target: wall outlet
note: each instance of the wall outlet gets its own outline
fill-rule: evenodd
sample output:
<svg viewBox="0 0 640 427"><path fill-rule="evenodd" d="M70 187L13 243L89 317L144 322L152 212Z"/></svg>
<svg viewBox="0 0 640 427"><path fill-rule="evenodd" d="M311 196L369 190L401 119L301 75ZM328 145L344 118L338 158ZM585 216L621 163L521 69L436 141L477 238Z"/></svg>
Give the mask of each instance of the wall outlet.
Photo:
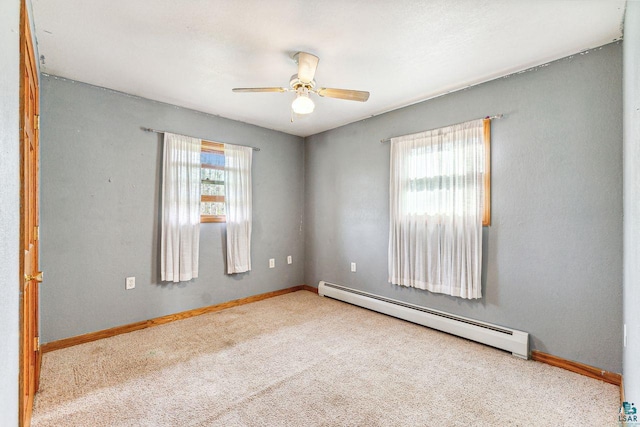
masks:
<svg viewBox="0 0 640 427"><path fill-rule="evenodd" d="M355 262L351 262L351 272L356 272L356 264Z"/></svg>
<svg viewBox="0 0 640 427"><path fill-rule="evenodd" d="M292 264L292 256L290 255L288 256L287 257L287 264Z"/></svg>
<svg viewBox="0 0 640 427"><path fill-rule="evenodd" d="M127 277L125 283L125 288L126 290L130 290L135 288L135 277Z"/></svg>
<svg viewBox="0 0 640 427"><path fill-rule="evenodd" d="M274 268L275 266L275 260L276 259L272 258L270 259L269 260L269 268Z"/></svg>

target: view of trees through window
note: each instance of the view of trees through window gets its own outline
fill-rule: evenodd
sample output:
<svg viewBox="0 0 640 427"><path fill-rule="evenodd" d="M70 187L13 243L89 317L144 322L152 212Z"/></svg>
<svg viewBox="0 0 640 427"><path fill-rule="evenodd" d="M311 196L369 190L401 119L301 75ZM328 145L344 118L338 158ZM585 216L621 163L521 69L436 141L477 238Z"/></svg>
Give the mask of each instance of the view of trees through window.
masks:
<svg viewBox="0 0 640 427"><path fill-rule="evenodd" d="M224 145L207 141L202 141L201 156L201 222L225 222L225 210L224 167L225 163L224 152Z"/></svg>

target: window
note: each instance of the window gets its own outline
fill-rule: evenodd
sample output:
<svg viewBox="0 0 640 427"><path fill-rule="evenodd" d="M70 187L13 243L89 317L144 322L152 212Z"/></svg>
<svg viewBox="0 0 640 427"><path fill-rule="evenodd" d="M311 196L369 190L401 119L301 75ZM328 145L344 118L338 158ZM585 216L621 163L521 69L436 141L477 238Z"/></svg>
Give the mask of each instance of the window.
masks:
<svg viewBox="0 0 640 427"><path fill-rule="evenodd" d="M473 121L447 127L391 139L389 265L389 283L418 288L468 299L481 298L482 241L482 227L490 224L490 119Z"/></svg>
<svg viewBox="0 0 640 427"><path fill-rule="evenodd" d="M482 209L482 226L490 226L490 120L485 120L483 124L483 138L476 139L474 143L483 147L477 152L485 157L478 163L477 155L468 155L469 149L461 148L459 143L455 140L445 138L442 142L410 149L406 160L407 176L407 196L404 200L405 204L405 212L410 215L423 215L432 219L437 219L449 214L461 217L472 209L480 202ZM478 178L482 180L480 190L481 200L470 197L466 194L453 197L451 193L455 187L460 187L462 183L471 184ZM450 197L450 203L442 203L442 199Z"/></svg>
<svg viewBox="0 0 640 427"><path fill-rule="evenodd" d="M201 152L201 222L226 222L225 201L225 184L224 179L225 173L224 169L225 165L224 146L223 144L202 140Z"/></svg>

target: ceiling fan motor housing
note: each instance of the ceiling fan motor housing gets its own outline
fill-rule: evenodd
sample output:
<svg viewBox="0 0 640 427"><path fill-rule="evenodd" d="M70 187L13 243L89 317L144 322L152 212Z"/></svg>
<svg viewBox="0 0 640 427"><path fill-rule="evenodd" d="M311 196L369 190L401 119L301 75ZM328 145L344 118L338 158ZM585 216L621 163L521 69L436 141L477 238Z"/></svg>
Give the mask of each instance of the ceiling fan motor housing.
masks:
<svg viewBox="0 0 640 427"><path fill-rule="evenodd" d="M298 74L295 74L291 76L290 83L289 83L291 88L296 91L300 88L305 88L311 91L315 88L316 84L315 80L311 80L310 82L306 83L302 81L298 78Z"/></svg>

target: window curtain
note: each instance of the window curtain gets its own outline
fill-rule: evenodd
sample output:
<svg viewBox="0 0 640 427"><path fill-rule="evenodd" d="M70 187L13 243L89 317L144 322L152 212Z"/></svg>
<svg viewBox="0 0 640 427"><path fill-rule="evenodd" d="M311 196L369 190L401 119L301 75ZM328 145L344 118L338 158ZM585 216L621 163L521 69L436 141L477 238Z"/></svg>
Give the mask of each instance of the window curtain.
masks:
<svg viewBox="0 0 640 427"><path fill-rule="evenodd" d="M201 139L168 133L164 132L161 231L161 280L176 282L187 281L198 277L200 213L201 185L200 174Z"/></svg>
<svg viewBox="0 0 640 427"><path fill-rule="evenodd" d="M483 119L453 126L391 139L390 184L389 283L418 288L468 299L481 298L482 232L484 160L484 132Z"/></svg>
<svg viewBox="0 0 640 427"><path fill-rule="evenodd" d="M228 144L224 144L225 164L225 208L226 212L227 270L228 274L247 272L251 270L251 254L252 211L251 171L253 148Z"/></svg>

